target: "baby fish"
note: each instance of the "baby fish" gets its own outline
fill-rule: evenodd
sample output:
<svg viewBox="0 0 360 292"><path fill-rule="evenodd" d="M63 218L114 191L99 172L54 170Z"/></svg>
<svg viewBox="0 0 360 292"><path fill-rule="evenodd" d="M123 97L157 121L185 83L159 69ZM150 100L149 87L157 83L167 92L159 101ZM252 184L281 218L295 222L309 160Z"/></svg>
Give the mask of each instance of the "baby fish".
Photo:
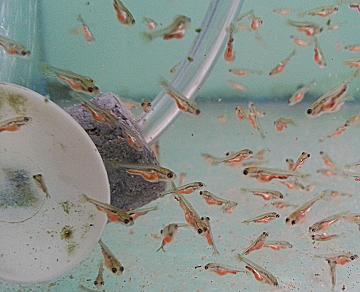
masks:
<svg viewBox="0 0 360 292"><path fill-rule="evenodd" d="M162 243L161 246L155 251L161 251L159 250L165 251L164 247L174 241L174 237L176 233L180 227L185 227L189 226L187 224L179 223L171 223L164 227L160 232L163 237Z"/></svg>
<svg viewBox="0 0 360 292"><path fill-rule="evenodd" d="M257 16L253 15L251 18L251 22L250 27L252 30L253 31L258 31L260 27L261 27L263 23L263 19Z"/></svg>
<svg viewBox="0 0 360 292"><path fill-rule="evenodd" d="M287 241L266 241L263 246L263 248L269 248L273 250L277 251L285 249L292 248L293 246L292 244Z"/></svg>
<svg viewBox="0 0 360 292"><path fill-rule="evenodd" d="M296 28L299 32L303 33L307 36L312 37L319 34L323 31L323 28L318 24L313 22L305 21L297 21L291 20L289 19L287 23L291 26Z"/></svg>
<svg viewBox="0 0 360 292"><path fill-rule="evenodd" d="M0 46L8 55L18 57L29 57L31 54L31 52L21 44L4 36L0 36Z"/></svg>
<svg viewBox="0 0 360 292"><path fill-rule="evenodd" d="M82 99L81 98L82 102L81 106L85 108L92 116L93 119L97 122L106 124L113 129L117 127L118 123L118 118L113 114L111 110L109 110L103 109L98 106L92 102L87 102L86 100Z"/></svg>
<svg viewBox="0 0 360 292"><path fill-rule="evenodd" d="M236 269L230 268L220 264L214 263L209 263L204 266L204 269L215 273L220 276L223 276L229 274L235 274L233 275L240 273L241 271Z"/></svg>
<svg viewBox="0 0 360 292"><path fill-rule="evenodd" d="M230 70L229 68L229 73L230 73L238 77L246 77L252 74L254 74L261 75L263 72L259 70L245 69L235 68L231 68Z"/></svg>
<svg viewBox="0 0 360 292"><path fill-rule="evenodd" d="M285 159L285 161L287 165L289 170L292 170L295 164L295 161L293 160L294 159L289 158Z"/></svg>
<svg viewBox="0 0 360 292"><path fill-rule="evenodd" d="M43 67L43 72L46 77L54 77L58 79L58 81L68 86L73 90L77 92L80 92L92 95L96 95L100 92L98 87L95 84L94 80L89 77L80 75L71 71L61 69L45 64Z"/></svg>
<svg viewBox="0 0 360 292"><path fill-rule="evenodd" d="M350 2L349 7L355 9L360 13L360 3L351 3Z"/></svg>
<svg viewBox="0 0 360 292"><path fill-rule="evenodd" d="M348 59L344 61L344 63L347 67L351 68L360 69L360 59Z"/></svg>
<svg viewBox="0 0 360 292"><path fill-rule="evenodd" d="M238 203L225 199L219 197L208 191L201 191L200 190L199 195L203 197L207 204L212 205L224 206L223 207L223 211L226 213L231 213L233 210L238 204Z"/></svg>
<svg viewBox="0 0 360 292"><path fill-rule="evenodd" d="M280 118L275 121L274 120L274 125L276 129L279 132L283 132L286 128L287 130L288 125L295 125L295 122L290 118Z"/></svg>
<svg viewBox="0 0 360 292"><path fill-rule="evenodd" d="M348 213L350 212L342 212L334 215L332 215L321 220L315 223L309 227L309 232L316 233L314 232L324 231L337 222L341 219L343 219L350 214Z"/></svg>
<svg viewBox="0 0 360 292"><path fill-rule="evenodd" d="M323 161L324 165L332 169L336 169L337 167L335 163L333 161L328 154L323 151L320 151L320 155Z"/></svg>
<svg viewBox="0 0 360 292"><path fill-rule="evenodd" d="M37 175L33 175L33 178L36 183L41 190L42 190L44 194L45 192L45 196L46 198L50 198L51 197L47 187L46 185L42 174L35 174Z"/></svg>
<svg viewBox="0 0 360 292"><path fill-rule="evenodd" d="M260 249L264 247L265 242L269 235L267 232L263 232L252 242L251 242L250 246L241 254L246 255L247 255L252 252Z"/></svg>
<svg viewBox="0 0 360 292"><path fill-rule="evenodd" d="M202 154L203 157L208 160L211 165L218 165L222 163L223 163L230 166L240 166L243 162L244 161L251 158L253 153L253 151L249 149L244 149L237 152L228 152L225 154L225 158L218 158L206 153Z"/></svg>
<svg viewBox="0 0 360 292"><path fill-rule="evenodd" d="M170 85L170 83L165 80L161 80L160 85L164 90L167 94L170 97L174 100L177 106L180 111L189 113L194 115L197 116L200 114L200 110L197 105L196 103L192 102L189 101L185 96Z"/></svg>
<svg viewBox="0 0 360 292"><path fill-rule="evenodd" d="M318 39L319 38L315 37L314 58L314 62L318 65L318 67L322 69L326 67L327 65L327 63L325 59L324 54L321 49L319 43Z"/></svg>
<svg viewBox="0 0 360 292"><path fill-rule="evenodd" d="M236 106L235 111L235 113L239 120L241 121L245 119L248 119L248 111L244 108L241 106Z"/></svg>
<svg viewBox="0 0 360 292"><path fill-rule="evenodd" d="M299 103L303 100L305 96L311 89L316 83L314 79L313 81L312 81L308 84L305 85L300 88L289 98L288 103L289 106L292 106Z"/></svg>
<svg viewBox="0 0 360 292"><path fill-rule="evenodd" d="M186 222L195 229L195 231L199 234L205 233L208 229L208 228L204 222L200 217L189 201L185 199L185 197L180 194L176 194L178 195L174 195L175 200L177 200L184 213Z"/></svg>
<svg viewBox="0 0 360 292"><path fill-rule="evenodd" d="M14 132L18 130L23 126L29 123L32 119L31 117L22 116L18 116L16 117L0 121L0 133L3 132Z"/></svg>
<svg viewBox="0 0 360 292"><path fill-rule="evenodd" d="M208 217L201 217L200 219L204 222L205 226L207 229L203 234L207 240L209 247L210 245L213 249L213 255L217 255L220 254L214 242L210 224L210 218Z"/></svg>
<svg viewBox="0 0 360 292"><path fill-rule="evenodd" d="M312 184L306 185L302 184L299 180L295 179L290 179L292 180L282 181L278 182L286 186L288 189L293 190L298 190L302 191L309 192L313 191L315 186ZM287 163L290 160L293 162L293 164L289 164L289 169L291 169L293 167L294 161L291 159L286 159Z"/></svg>
<svg viewBox="0 0 360 292"><path fill-rule="evenodd" d="M160 166L154 165L129 164L124 164L120 162L113 160L109 161L115 166L122 168L125 168L127 173L129 174L141 176L143 179L149 182L170 181L174 180L176 178L176 174L172 171L169 169Z"/></svg>
<svg viewBox="0 0 360 292"><path fill-rule="evenodd" d="M297 205L287 203L283 201L273 201L275 202L271 202L271 205L278 209L282 209L290 207L297 207Z"/></svg>
<svg viewBox="0 0 360 292"><path fill-rule="evenodd" d="M269 72L269 76L274 76L284 72L285 69L292 58L296 54L296 50L294 49L289 55L289 56L282 60Z"/></svg>
<svg viewBox="0 0 360 292"><path fill-rule="evenodd" d="M350 223L353 223L358 225L359 230L360 232L360 214L356 214L352 213L353 214L348 214L348 215L344 217L344 220Z"/></svg>
<svg viewBox="0 0 360 292"><path fill-rule="evenodd" d="M260 124L258 119L259 117L263 117L265 116L265 112L260 112L256 107L254 103L250 102L249 101L248 108L249 108L248 119L252 127L259 133L262 138L265 138L265 135L263 130Z"/></svg>
<svg viewBox="0 0 360 292"><path fill-rule="evenodd" d="M247 88L243 85L239 83L229 80L228 83L230 87L234 90L239 92L243 92L247 91Z"/></svg>
<svg viewBox="0 0 360 292"><path fill-rule="evenodd" d="M351 45L348 45L344 46L344 50L346 50L350 52L360 52L360 44L355 44Z"/></svg>
<svg viewBox="0 0 360 292"><path fill-rule="evenodd" d="M156 29L158 25L156 21L155 22L152 18L146 17L145 18L144 16L143 21L147 26L150 31L151 29L151 31Z"/></svg>
<svg viewBox="0 0 360 292"><path fill-rule="evenodd" d="M327 169L318 169L316 172L319 174L324 175L322 176L333 177L337 176L342 177L346 177L345 173L339 170L335 169L331 169L325 168Z"/></svg>
<svg viewBox="0 0 360 292"><path fill-rule="evenodd" d="M323 233L321 234L313 234L311 235L311 239L314 241L327 241L335 239L339 237L339 235L337 234L329 234Z"/></svg>
<svg viewBox="0 0 360 292"><path fill-rule="evenodd" d="M291 177L298 177L303 178L309 176L305 174L301 174L296 172L283 170L281 169L270 168L258 167L248 167L243 170L243 175L251 177L256 179L260 182L264 182L263 183L272 181L274 179L282 180L286 180Z"/></svg>
<svg viewBox="0 0 360 292"><path fill-rule="evenodd" d="M141 103L141 107L142 107L144 112L146 113L150 112L150 111L152 107L152 105L150 101L145 101Z"/></svg>
<svg viewBox="0 0 360 292"><path fill-rule="evenodd" d="M192 182L194 183L189 183L172 189L168 191L163 192L160 196L162 197L168 194L172 194L170 193L185 195L191 194L196 191L206 186L205 185L203 182Z"/></svg>
<svg viewBox="0 0 360 292"><path fill-rule="evenodd" d="M328 263L330 268L330 272L332 284L332 285L333 290L336 284L336 265L345 265L358 258L357 254L347 253L345 254L341 254L326 258L326 260Z"/></svg>
<svg viewBox="0 0 360 292"><path fill-rule="evenodd" d="M319 139L319 142L323 142L327 139L329 139L339 137L343 135L348 129L348 126L343 125L339 127L335 130L335 131L331 133L326 136Z"/></svg>
<svg viewBox="0 0 360 292"><path fill-rule="evenodd" d="M328 6L323 6L319 7L306 11L299 13L299 16L303 17L304 16L315 16L324 17L328 17L334 14L339 11L339 5L326 5Z"/></svg>
<svg viewBox="0 0 360 292"><path fill-rule="evenodd" d="M104 263L107 268L115 275L119 275L123 273L124 269L124 268L117 258L114 255L105 243L100 239L99 242L104 259Z"/></svg>
<svg viewBox="0 0 360 292"><path fill-rule="evenodd" d="M334 190L327 189L329 190L324 190L320 193L322 193L324 197L327 197L331 199L332 198L336 198L345 196L348 197L352 197L353 195L349 193L342 192Z"/></svg>
<svg viewBox="0 0 360 292"><path fill-rule="evenodd" d="M305 217L310 211L316 202L324 198L325 195L322 192L321 194L306 202L302 205L299 207L289 215L286 217L285 222L288 224L295 225L295 224L303 222Z"/></svg>
<svg viewBox="0 0 360 292"><path fill-rule="evenodd" d="M184 37L187 30L192 20L188 17L181 15L182 16L177 16L171 24L163 29L158 30L144 33L144 36L145 40L150 41L154 39L160 37L164 39L162 40L182 39Z"/></svg>
<svg viewBox="0 0 360 292"><path fill-rule="evenodd" d="M279 9L275 9L271 10L274 11L272 12L279 15L285 17L289 16L291 13L291 9L289 8L277 8Z"/></svg>
<svg viewBox="0 0 360 292"><path fill-rule="evenodd" d="M127 211L128 215L134 219L132 220L135 220L140 217L147 214L148 213L152 211L154 211L158 210L158 208L157 206L153 206L153 207L142 208L138 208L133 210Z"/></svg>
<svg viewBox="0 0 360 292"><path fill-rule="evenodd" d="M345 165L344 168L348 169L355 168L359 168L360 166L360 161L355 162L350 164Z"/></svg>
<svg viewBox="0 0 360 292"><path fill-rule="evenodd" d="M235 60L234 41L233 33L234 31L234 26L232 23L229 28L227 30L229 37L228 35L228 39L224 55L224 60L228 62L232 62Z"/></svg>
<svg viewBox="0 0 360 292"><path fill-rule="evenodd" d="M81 23L82 27L82 32L84 37L87 42L94 42L95 40L95 39L89 27L86 23L81 15L79 14L77 18L77 20Z"/></svg>
<svg viewBox="0 0 360 292"><path fill-rule="evenodd" d="M297 45L297 46L305 48L309 46L310 44L310 42L300 38L296 37L293 35L290 36L290 37L295 45Z"/></svg>
<svg viewBox="0 0 360 292"><path fill-rule="evenodd" d="M294 171L296 171L300 169L304 164L306 160L310 158L310 154L306 152L302 152L295 163L294 164L291 170Z"/></svg>
<svg viewBox="0 0 360 292"><path fill-rule="evenodd" d="M262 214L253 218L252 218L242 221L242 223L247 223L245 224L254 223L268 223L280 217L280 216L278 213L274 212L270 212L268 213Z"/></svg>
<svg viewBox="0 0 360 292"><path fill-rule="evenodd" d="M113 6L115 10L118 21L122 24L126 26L131 26L135 24L135 20L132 14L131 13L122 2L123 1L118 0L114 0L113 2Z"/></svg>
<svg viewBox="0 0 360 292"><path fill-rule="evenodd" d="M241 188L240 191L250 193L253 195L262 197L263 199L267 201L269 200L282 199L284 198L283 194L279 191L272 190L266 189L253 189Z"/></svg>
<svg viewBox="0 0 360 292"><path fill-rule="evenodd" d="M279 286L278 281L274 275L273 275L262 267L253 262L246 258L242 255L238 254L238 258L240 261L245 263L245 268L251 272L252 272L256 280L272 286Z"/></svg>
<svg viewBox="0 0 360 292"><path fill-rule="evenodd" d="M104 285L103 270L104 272L104 263L102 260L99 266L98 273L98 274L94 282L95 287L99 289L101 289Z"/></svg>
<svg viewBox="0 0 360 292"><path fill-rule="evenodd" d="M307 109L306 113L310 116L314 118L318 117L326 113L334 113L340 110L344 104L344 100L347 94L348 90L348 82L343 82L340 86L328 92L321 96Z"/></svg>
<svg viewBox="0 0 360 292"><path fill-rule="evenodd" d="M91 198L84 194L82 194L82 199L92 204L100 211L106 214L109 222L114 223L122 223L129 226L134 224L134 219L124 210L118 208L106 203L101 202L92 198Z"/></svg>

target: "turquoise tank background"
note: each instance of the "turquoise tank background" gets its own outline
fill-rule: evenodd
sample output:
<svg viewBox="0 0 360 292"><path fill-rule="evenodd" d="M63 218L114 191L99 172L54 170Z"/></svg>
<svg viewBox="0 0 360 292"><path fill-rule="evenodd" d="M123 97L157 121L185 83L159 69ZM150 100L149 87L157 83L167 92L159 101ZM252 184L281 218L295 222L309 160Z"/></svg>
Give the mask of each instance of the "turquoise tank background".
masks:
<svg viewBox="0 0 360 292"><path fill-rule="evenodd" d="M135 17L136 25L132 27L125 27L118 22L111 1L78 1L70 3L66 0L50 1L41 1L40 27L44 61L52 65L67 69L93 77L103 91L111 91L123 97L139 100L153 98L159 91L159 81L161 77L172 78L168 71L186 56L188 50L196 34L195 29L200 26L209 2L204 0L194 1L187 0L177 1L160 0L149 3L139 0L127 1L127 6ZM315 21L324 26L327 19L316 17L299 17L298 13L323 5L332 5L334 1L266 1L245 1L240 14L253 9L255 14L263 19L263 24L258 33L244 31L235 34L236 61L230 65L225 62L222 56L198 96L204 99L228 98L232 99L245 98L270 100L287 98L301 85L315 79L318 83L311 92L315 95L321 94L344 80L353 71L343 65L343 60L359 56L353 53L336 50L336 44L351 44L360 43L360 36L357 32L360 26L358 13L343 4L338 12L331 19L331 24L340 26L337 31L325 31L320 36L320 44L328 64L326 68L320 70L313 60L313 45L306 48L296 47L297 53L283 74L273 77L268 77L268 72L290 53L295 46L289 36L294 35L306 39L293 28L286 24L286 18L273 13L274 8L291 8L290 19ZM165 26L169 24L175 16L181 14L189 16L192 20L191 27L184 39L179 41L164 41L159 38L147 44L143 39L141 33L148 30L143 22L143 16L150 17ZM81 26L77 19L78 13L82 15L92 31L96 39L94 43L88 44L81 35L74 35L72 31ZM228 68L237 67L260 70L264 72L262 76L255 75L242 79L229 75ZM248 88L247 92L239 94L228 87L227 80L237 80ZM354 81L349 95L355 97L359 95L359 81ZM263 41L256 39L257 34Z"/></svg>

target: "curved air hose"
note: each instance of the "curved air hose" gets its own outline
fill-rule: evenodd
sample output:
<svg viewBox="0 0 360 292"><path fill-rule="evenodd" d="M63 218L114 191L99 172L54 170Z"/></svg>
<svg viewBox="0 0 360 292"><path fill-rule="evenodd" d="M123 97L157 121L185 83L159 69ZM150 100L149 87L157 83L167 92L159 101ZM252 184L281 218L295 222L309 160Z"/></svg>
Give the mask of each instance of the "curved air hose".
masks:
<svg viewBox="0 0 360 292"><path fill-rule="evenodd" d="M218 56L225 44L225 40L227 36L226 30L237 15L242 5L243 0L213 0L210 4L206 15L201 26L202 30L198 35L185 59L182 63L171 85L189 99L193 98L209 74ZM170 98L166 96L165 92L161 91L154 101L151 111L145 114L138 120L137 125L142 133L145 140L149 144L153 143L178 115L179 111L174 102ZM189 62L187 57L191 57L193 61Z"/></svg>

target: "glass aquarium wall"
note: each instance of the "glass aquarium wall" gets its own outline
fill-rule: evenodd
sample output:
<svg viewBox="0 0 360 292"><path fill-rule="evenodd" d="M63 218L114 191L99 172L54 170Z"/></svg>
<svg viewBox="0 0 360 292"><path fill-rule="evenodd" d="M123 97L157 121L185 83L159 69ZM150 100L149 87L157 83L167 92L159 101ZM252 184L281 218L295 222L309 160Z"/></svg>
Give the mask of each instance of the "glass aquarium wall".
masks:
<svg viewBox="0 0 360 292"><path fill-rule="evenodd" d="M360 249L358 242L360 222L359 192L360 188L360 106L359 102L360 70L360 1L254 1L127 0L35 1L31 7L20 1L3 0L0 10L3 21L0 33L17 40L32 51L32 57L12 57L0 44L1 81L16 83L34 89L67 110L86 131L97 147L105 163L111 188L111 206L85 201L95 214L104 213L109 221L99 244L82 264L55 281L31 285L0 282L0 291L332 291L359 291ZM12 11L25 11L27 16L16 21L6 19ZM203 54L195 49L205 43ZM13 72L27 73L23 79ZM207 22L213 16L217 24ZM86 176L88 168L78 175Z"/></svg>

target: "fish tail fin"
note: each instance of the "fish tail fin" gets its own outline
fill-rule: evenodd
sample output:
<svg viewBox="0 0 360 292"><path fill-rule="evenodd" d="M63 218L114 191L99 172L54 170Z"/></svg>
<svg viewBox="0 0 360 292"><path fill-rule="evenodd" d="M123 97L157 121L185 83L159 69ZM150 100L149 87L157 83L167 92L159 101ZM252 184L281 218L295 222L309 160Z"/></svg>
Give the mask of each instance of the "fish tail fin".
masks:
<svg viewBox="0 0 360 292"><path fill-rule="evenodd" d="M89 201L89 197L85 194L83 192L80 196L80 201L81 203L85 203Z"/></svg>
<svg viewBox="0 0 360 292"><path fill-rule="evenodd" d="M147 43L151 42L153 39L153 35L151 33L147 32L142 32L144 33L141 33L143 40Z"/></svg>

